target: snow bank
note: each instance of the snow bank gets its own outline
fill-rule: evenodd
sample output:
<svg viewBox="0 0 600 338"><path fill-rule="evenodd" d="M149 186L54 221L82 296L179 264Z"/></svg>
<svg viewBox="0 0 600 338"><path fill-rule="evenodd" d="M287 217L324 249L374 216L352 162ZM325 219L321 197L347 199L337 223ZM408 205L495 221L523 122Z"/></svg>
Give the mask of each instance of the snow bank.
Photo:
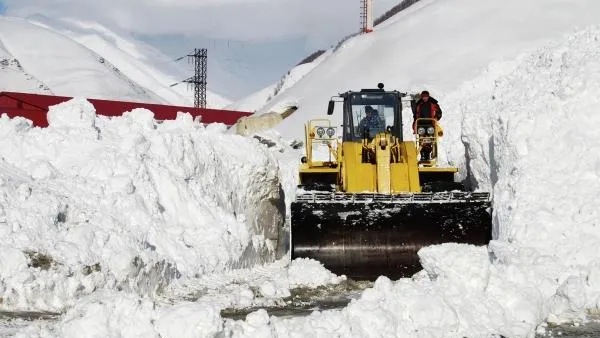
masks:
<svg viewBox="0 0 600 338"><path fill-rule="evenodd" d="M322 267L321 263L307 259L298 259L291 262L283 259L264 266L257 266L250 269L239 269L210 274L187 282L192 284L180 286L174 290L182 293L171 300L142 298L130 293L102 290L83 297L56 322L34 322L17 330L15 337L141 337L214 337L223 333L225 323L220 316L220 311L226 307L272 306L285 304L281 298L290 296L290 288L313 286L314 287L338 283L346 279L334 275ZM247 315L248 324L263 331L270 331L264 324L270 322L264 309ZM186 291L203 289L207 292L192 302L181 300L192 296Z"/></svg>
<svg viewBox="0 0 600 338"><path fill-rule="evenodd" d="M412 278L393 282L383 276L357 300L341 311L316 312L305 318L280 319L259 313L252 314L264 320L228 321L224 330L235 337L269 337L281 336L426 337L488 337L494 334L510 337L533 337L539 324L544 321L582 320L587 310L600 310L600 259L596 251L600 241L597 213L600 208L597 149L600 145L600 138L593 127L599 120L597 109L600 99L596 94L600 89L600 28L596 27L580 32L513 62L493 66L491 71L448 96L459 102L463 119L463 141L468 153L470 178L482 189L493 189L497 238L488 248L450 243L423 248L419 253L424 270ZM450 156L465 149L459 138ZM507 72L495 77L501 68Z"/></svg>
<svg viewBox="0 0 600 338"><path fill-rule="evenodd" d="M598 221L600 206L600 138L594 126L600 123L598 112L600 84L600 29L596 28L578 33L527 58L510 74L497 80L492 93L467 105L464 114L464 132L471 162L472 177L485 189L494 189L495 222L499 239L495 253L499 260L506 264L522 262L525 256L530 263L544 264L547 268L538 272L556 282L559 289L549 311L554 315L571 312L577 313L586 308L598 308L600 304L600 287L598 276L600 261L597 249L600 245L600 229ZM484 120L475 127L466 122L483 111L489 112L489 119Z"/></svg>
<svg viewBox="0 0 600 338"><path fill-rule="evenodd" d="M296 287L300 286L307 287L315 287L330 284L337 284L346 279L345 276L338 276L325 269L323 265L318 261L306 258L298 258L291 262L289 269L289 282L292 287Z"/></svg>
<svg viewBox="0 0 600 338"><path fill-rule="evenodd" d="M173 279L198 276L235 267L247 267L274 259L279 230L282 226L285 212L277 162L271 151L257 140L224 134L224 126L215 124L204 127L194 122L189 114L181 114L176 120L157 123L150 111L138 109L113 119L96 116L92 104L82 99L76 99L53 107L48 114L49 128L31 128L28 120L0 118L0 136L4 143L0 150L0 235L3 239L0 288L1 306L7 309L61 310L73 303L75 299L100 287L121 289L144 295L160 293Z"/></svg>

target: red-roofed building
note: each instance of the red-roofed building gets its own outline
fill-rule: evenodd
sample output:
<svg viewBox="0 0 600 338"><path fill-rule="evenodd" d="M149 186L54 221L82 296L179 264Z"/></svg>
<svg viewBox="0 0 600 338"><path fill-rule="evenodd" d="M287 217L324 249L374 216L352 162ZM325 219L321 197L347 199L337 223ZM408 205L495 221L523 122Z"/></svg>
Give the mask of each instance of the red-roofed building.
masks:
<svg viewBox="0 0 600 338"><path fill-rule="evenodd" d="M210 123L219 122L229 126L233 125L242 117L252 115L250 112L245 112L226 110L189 107L144 103L92 99L87 100L94 105L97 115L110 116L120 116L125 112L130 111L136 108L144 108L153 112L156 120L173 120L177 117L177 112L186 112L192 115L192 117L201 116L201 123ZM10 92L0 92L0 115L5 114L12 118L18 116L26 118L32 121L34 126L44 127L48 127L47 114L49 107L72 99L72 97L67 97L37 94Z"/></svg>

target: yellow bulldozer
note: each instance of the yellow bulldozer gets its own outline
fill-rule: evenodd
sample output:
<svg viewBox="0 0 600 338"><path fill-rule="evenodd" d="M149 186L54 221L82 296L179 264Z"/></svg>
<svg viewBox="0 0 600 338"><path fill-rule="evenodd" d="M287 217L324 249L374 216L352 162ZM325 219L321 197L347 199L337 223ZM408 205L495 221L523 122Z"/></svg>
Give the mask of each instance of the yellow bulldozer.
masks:
<svg viewBox="0 0 600 338"><path fill-rule="evenodd" d="M306 155L300 160L298 193L291 207L291 258L304 257L316 259L333 272L358 280L372 280L383 274L393 279L410 276L421 269L417 254L418 249L428 245L451 242L485 245L491 238L492 228L490 195L486 192L471 192L454 179L458 168L439 166L437 152L438 139L442 134L439 122L433 119L417 119L415 127L415 141L404 140L402 119L403 101L407 94L396 91L385 91L381 83L378 88L346 92L330 99L327 114L333 115L337 101L343 106L343 125L335 126L327 119L310 120L305 126Z"/></svg>

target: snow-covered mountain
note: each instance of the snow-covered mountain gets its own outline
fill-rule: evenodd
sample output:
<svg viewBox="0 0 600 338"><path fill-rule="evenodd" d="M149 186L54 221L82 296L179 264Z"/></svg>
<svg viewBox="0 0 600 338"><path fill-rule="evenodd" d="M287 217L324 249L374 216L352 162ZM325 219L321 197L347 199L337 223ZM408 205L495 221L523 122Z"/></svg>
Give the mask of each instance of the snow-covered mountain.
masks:
<svg viewBox="0 0 600 338"><path fill-rule="evenodd" d="M485 69L491 62L512 58L528 50L532 50L572 29L600 21L600 2L593 0L546 0L524 1L517 0L495 1L465 0L422 0L377 26L373 33L361 35L351 38L293 86L261 108L259 113L275 111L291 104L297 105L299 109L291 116L282 122L277 129L287 136L303 139L303 124L310 118L323 118L330 97L344 91L375 87L379 81L385 83L387 89L418 92L427 88L435 98L441 99L442 109L448 104L443 98L465 81L470 80ZM341 123L341 114L334 115Z"/></svg>
<svg viewBox="0 0 600 338"><path fill-rule="evenodd" d="M67 19L53 19L42 16L37 16L28 20L17 18L0 17L0 59L4 60L0 69L0 90L54 93L58 95L165 103L180 105L193 105L193 96L184 85L169 87L187 76L174 64L168 58L149 46L130 37L125 33L118 34L96 23ZM222 107L229 104L229 100L209 91L206 96L210 107Z"/></svg>
<svg viewBox="0 0 600 338"><path fill-rule="evenodd" d="M51 92L47 85L25 71L21 65L20 61L12 56L6 49L0 40L0 90L11 90L40 93L51 94Z"/></svg>
<svg viewBox="0 0 600 338"><path fill-rule="evenodd" d="M276 83L270 85L256 92L251 94L246 97L231 104L227 107L228 109L244 111L258 111L279 95L283 95L287 89L293 87L296 83L317 66L331 54L331 51L327 51L310 62L303 63L296 66L290 70Z"/></svg>

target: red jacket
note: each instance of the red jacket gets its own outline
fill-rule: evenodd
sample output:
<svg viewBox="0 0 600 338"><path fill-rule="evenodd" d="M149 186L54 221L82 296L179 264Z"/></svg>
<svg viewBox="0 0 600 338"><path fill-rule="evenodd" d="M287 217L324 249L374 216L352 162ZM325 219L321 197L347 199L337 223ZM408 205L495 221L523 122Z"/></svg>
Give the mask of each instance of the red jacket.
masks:
<svg viewBox="0 0 600 338"><path fill-rule="evenodd" d="M425 102L421 99L416 102L415 108L413 111L413 117L415 121L418 118L435 118L436 120L440 120L442 116L442 111L438 103L438 101L431 97L429 97L429 101Z"/></svg>

